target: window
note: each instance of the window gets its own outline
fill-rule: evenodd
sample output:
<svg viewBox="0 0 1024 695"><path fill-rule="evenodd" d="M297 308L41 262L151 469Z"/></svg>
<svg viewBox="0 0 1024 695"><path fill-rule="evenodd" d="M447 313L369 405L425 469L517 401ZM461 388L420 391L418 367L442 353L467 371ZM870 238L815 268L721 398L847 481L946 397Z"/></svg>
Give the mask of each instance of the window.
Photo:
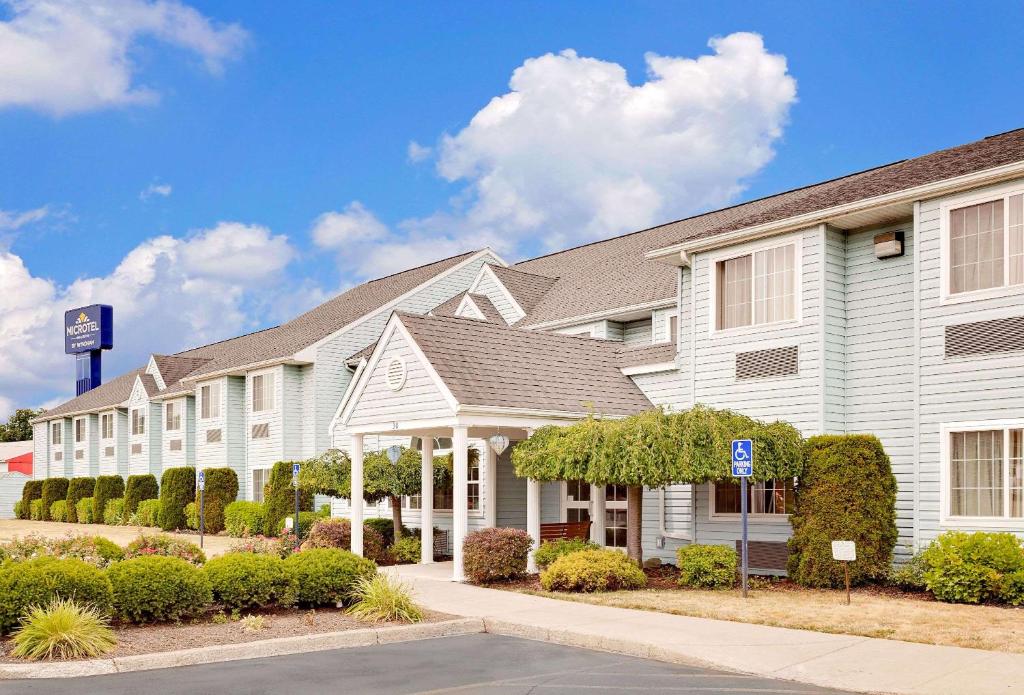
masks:
<svg viewBox="0 0 1024 695"><path fill-rule="evenodd" d="M748 484L748 513L758 515L786 515L791 512L795 503L794 486L792 479L776 479L763 482ZM714 483L712 515L728 514L741 514L740 484L731 482Z"/></svg>
<svg viewBox="0 0 1024 695"><path fill-rule="evenodd" d="M590 521L590 484L582 480L570 480L565 483L566 488L565 507L565 522L583 522Z"/></svg>
<svg viewBox="0 0 1024 695"><path fill-rule="evenodd" d="M606 508L605 515L605 547L625 548L627 544L627 509L626 486L622 485L607 485L605 493L605 504Z"/></svg>
<svg viewBox="0 0 1024 695"><path fill-rule="evenodd" d="M467 467L467 505L468 511L479 511L481 507L481 473L479 457L472 448L469 452ZM434 485L433 507L434 511L453 511L453 484L441 487ZM409 509L421 509L421 495L414 495L403 498L403 507Z"/></svg>
<svg viewBox="0 0 1024 695"><path fill-rule="evenodd" d="M84 419L76 419L74 422L74 441L77 443L81 443L85 441L85 427L86 423Z"/></svg>
<svg viewBox="0 0 1024 695"><path fill-rule="evenodd" d="M62 431L63 427L61 422L56 422L52 424L51 432L52 430L51 443L54 445L58 445L62 444Z"/></svg>
<svg viewBox="0 0 1024 695"><path fill-rule="evenodd" d="M717 262L715 270L716 274L717 316L716 327L720 330L792 320L796 317L796 243L762 250L745 255Z"/></svg>
<svg viewBox="0 0 1024 695"><path fill-rule="evenodd" d="M948 470L945 483L947 495L947 515L952 517L1003 519L1024 519L1024 427L949 432Z"/></svg>
<svg viewBox="0 0 1024 695"><path fill-rule="evenodd" d="M254 469L252 472L252 501L261 503L264 502L264 489L269 479L269 469Z"/></svg>
<svg viewBox="0 0 1024 695"><path fill-rule="evenodd" d="M252 412L262 412L274 409L274 399L275 381L274 374L270 373L254 375L251 380L252 398Z"/></svg>
<svg viewBox="0 0 1024 695"><path fill-rule="evenodd" d="M665 313L664 333L660 335L652 329L652 343L663 343L667 342L676 343L678 339L678 315L675 309L670 313ZM656 324L656 321L652 321L652 326Z"/></svg>
<svg viewBox="0 0 1024 695"><path fill-rule="evenodd" d="M105 414L101 416L101 435L102 439L109 439L113 438L113 414Z"/></svg>
<svg viewBox="0 0 1024 695"><path fill-rule="evenodd" d="M131 409L131 431L132 435L141 435L145 434L145 415L143 409Z"/></svg>
<svg viewBox="0 0 1024 695"><path fill-rule="evenodd" d="M165 405L165 429L168 431L178 431L181 427L181 412L180 403L176 402L167 402Z"/></svg>
<svg viewBox="0 0 1024 695"><path fill-rule="evenodd" d="M221 397L221 385L219 382L202 386L200 390L201 408L201 419L207 419L220 417Z"/></svg>
<svg viewBox="0 0 1024 695"><path fill-rule="evenodd" d="M948 253L945 261L948 274L947 292L951 295L974 292L1024 284L1024 194L1016 193L996 199L947 210L948 237Z"/></svg>

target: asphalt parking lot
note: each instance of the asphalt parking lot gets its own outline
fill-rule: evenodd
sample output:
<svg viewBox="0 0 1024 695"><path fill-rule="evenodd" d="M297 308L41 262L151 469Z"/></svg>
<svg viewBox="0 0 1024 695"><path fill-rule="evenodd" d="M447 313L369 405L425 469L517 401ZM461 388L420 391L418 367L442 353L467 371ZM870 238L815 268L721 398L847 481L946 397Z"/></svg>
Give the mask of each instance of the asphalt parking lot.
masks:
<svg viewBox="0 0 1024 695"><path fill-rule="evenodd" d="M482 693L559 695L565 693L733 693L814 694L836 692L799 684L676 665L525 640L483 634L243 661L65 680L29 680L0 682L2 695L61 693L103 693L107 695L232 693L345 694Z"/></svg>

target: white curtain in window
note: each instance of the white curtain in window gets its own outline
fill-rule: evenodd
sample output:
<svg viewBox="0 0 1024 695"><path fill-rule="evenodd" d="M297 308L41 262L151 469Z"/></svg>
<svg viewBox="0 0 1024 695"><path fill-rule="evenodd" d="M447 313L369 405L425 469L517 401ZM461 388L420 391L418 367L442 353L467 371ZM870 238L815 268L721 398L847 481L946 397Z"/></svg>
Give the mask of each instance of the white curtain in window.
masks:
<svg viewBox="0 0 1024 695"><path fill-rule="evenodd" d="M1003 199L989 202L950 211L950 292L957 293L998 287L1004 285L1004 216Z"/></svg>
<svg viewBox="0 0 1024 695"><path fill-rule="evenodd" d="M950 464L950 511L953 516L987 517L1003 515L1003 429L952 433L952 454Z"/></svg>
<svg viewBox="0 0 1024 695"><path fill-rule="evenodd" d="M1009 197L1009 225L1008 230L1009 240L1009 285L1024 284L1024 195L1019 195Z"/></svg>
<svg viewBox="0 0 1024 695"><path fill-rule="evenodd" d="M722 308L720 324L720 329L726 329L750 325L752 314L752 260L749 255L725 261L722 265L722 275L720 287L722 292Z"/></svg>
<svg viewBox="0 0 1024 695"><path fill-rule="evenodd" d="M791 245L757 252L754 255L754 291L755 301L754 324L761 324L794 319L794 285L795 247Z"/></svg>

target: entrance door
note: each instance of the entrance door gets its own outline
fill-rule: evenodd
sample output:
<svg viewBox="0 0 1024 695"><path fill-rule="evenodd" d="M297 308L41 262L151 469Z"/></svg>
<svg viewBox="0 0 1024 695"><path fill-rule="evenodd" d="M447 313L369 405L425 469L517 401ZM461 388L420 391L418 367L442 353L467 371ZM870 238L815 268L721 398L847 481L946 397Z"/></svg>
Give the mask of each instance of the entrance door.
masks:
<svg viewBox="0 0 1024 695"><path fill-rule="evenodd" d="M564 493L562 509L563 522L585 522L591 520L590 503L590 484L581 480L572 480L564 482Z"/></svg>
<svg viewBox="0 0 1024 695"><path fill-rule="evenodd" d="M627 526L627 518L626 485L606 485L605 516L605 545L609 547L626 548Z"/></svg>

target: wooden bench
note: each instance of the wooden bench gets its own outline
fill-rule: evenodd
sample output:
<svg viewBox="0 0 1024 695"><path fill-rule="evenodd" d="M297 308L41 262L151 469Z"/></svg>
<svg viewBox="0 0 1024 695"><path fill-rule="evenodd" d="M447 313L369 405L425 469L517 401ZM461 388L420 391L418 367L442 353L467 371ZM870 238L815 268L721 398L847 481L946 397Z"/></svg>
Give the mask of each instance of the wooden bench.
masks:
<svg viewBox="0 0 1024 695"><path fill-rule="evenodd" d="M553 523L545 523L540 525L540 542L563 539L568 540L576 539L583 540L588 540L590 536L591 521L583 522Z"/></svg>
<svg viewBox="0 0 1024 695"><path fill-rule="evenodd" d="M785 572L787 568L787 562L789 554L789 549L786 542L757 541L748 541L748 565L751 570L757 570L775 572ZM737 539L736 544L737 559L739 564L742 547L742 542Z"/></svg>

